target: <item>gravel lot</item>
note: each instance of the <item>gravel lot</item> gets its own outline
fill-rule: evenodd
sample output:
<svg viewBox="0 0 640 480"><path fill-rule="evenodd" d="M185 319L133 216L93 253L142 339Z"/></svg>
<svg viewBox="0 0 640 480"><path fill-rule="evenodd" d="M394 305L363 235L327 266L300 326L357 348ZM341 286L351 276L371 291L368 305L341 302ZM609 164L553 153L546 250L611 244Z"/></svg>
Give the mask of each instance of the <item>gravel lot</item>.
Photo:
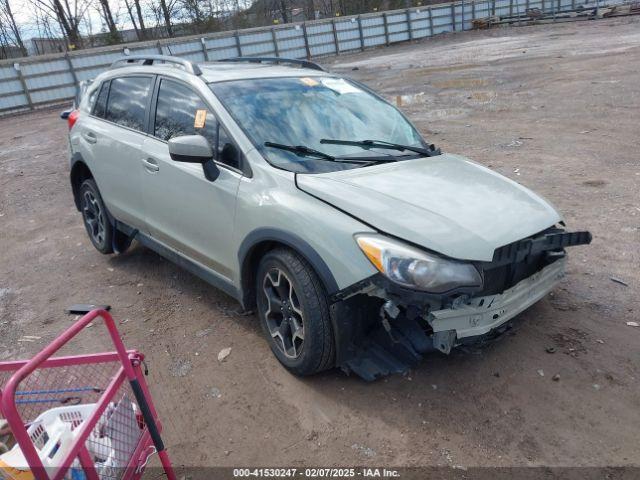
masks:
<svg viewBox="0 0 640 480"><path fill-rule="evenodd" d="M305 379L294 378L282 369L271 354L254 315L242 315L234 300L138 245L122 256L102 256L92 248L72 201L68 180L66 126L53 110L0 119L0 360L24 357L38 350L74 319L64 314L65 306L82 302L111 304L127 344L146 353L152 371L149 380L165 425L165 441L176 465L199 466L264 465L285 466L377 465L382 466L638 466L640 462L640 329L625 324L640 318L640 68L640 20L631 18L472 32L323 60L329 69L355 77L402 105L427 138L445 150L466 155L546 196L564 213L570 229L589 229L595 237L591 246L571 249L568 277L557 290L522 315L516 332L479 351L458 351L447 357L435 353L413 372L369 384L336 371ZM105 340L97 334L87 335L81 349L96 350ZM233 348L225 362L216 360L219 350ZM20 341L26 335L43 337L35 342Z"/></svg>

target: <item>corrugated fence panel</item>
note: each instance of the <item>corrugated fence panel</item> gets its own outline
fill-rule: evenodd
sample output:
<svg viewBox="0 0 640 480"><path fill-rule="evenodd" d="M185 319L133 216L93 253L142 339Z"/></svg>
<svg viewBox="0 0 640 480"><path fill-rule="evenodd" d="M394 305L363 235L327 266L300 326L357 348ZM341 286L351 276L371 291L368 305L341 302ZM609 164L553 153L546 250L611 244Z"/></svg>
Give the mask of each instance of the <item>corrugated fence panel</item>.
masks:
<svg viewBox="0 0 640 480"><path fill-rule="evenodd" d="M59 71L68 70L68 65L65 59L56 60L36 63L29 61L30 62L21 63L21 68L23 75L27 76L39 74L46 74L49 72L54 72Z"/></svg>
<svg viewBox="0 0 640 480"><path fill-rule="evenodd" d="M453 29L451 14L451 9L450 5L445 7L433 8L432 13L433 33L434 35L446 32L451 32Z"/></svg>
<svg viewBox="0 0 640 480"><path fill-rule="evenodd" d="M170 49L165 46L160 46L165 54L170 52L170 54L179 56L186 59L197 62L202 62L206 61L203 49L202 40L198 39L187 42L178 43L170 45ZM158 53L158 47L154 50Z"/></svg>
<svg viewBox="0 0 640 480"><path fill-rule="evenodd" d="M23 86L19 79L18 73L13 64L11 64L0 67L0 114L7 113L14 110L24 108L28 108L28 100L23 91Z"/></svg>
<svg viewBox="0 0 640 480"><path fill-rule="evenodd" d="M429 10L425 9L419 9L410 13L410 16L412 24L412 34L413 38L423 38L431 35L429 23Z"/></svg>
<svg viewBox="0 0 640 480"><path fill-rule="evenodd" d="M271 56L275 54L275 48L273 44L273 35L270 30L265 32L254 32L239 35L240 42L243 56Z"/></svg>
<svg viewBox="0 0 640 480"><path fill-rule="evenodd" d="M131 55L155 55L159 54L158 47L142 47L128 46ZM165 54L171 54L166 47L162 49Z"/></svg>
<svg viewBox="0 0 640 480"><path fill-rule="evenodd" d="M279 28L274 30L278 44L278 52L280 56L295 58L302 58L306 57L306 52L303 28L299 25L286 28Z"/></svg>
<svg viewBox="0 0 640 480"><path fill-rule="evenodd" d="M208 53L209 59L213 61L222 59L235 57L239 55L238 46L235 36L229 36L225 37L219 36L213 38L205 39L205 44Z"/></svg>
<svg viewBox="0 0 640 480"><path fill-rule="evenodd" d="M306 27L309 45L311 56L320 56L333 54L337 53L333 33L333 25L329 22L323 22L325 23L310 24Z"/></svg>
<svg viewBox="0 0 640 480"><path fill-rule="evenodd" d="M50 103L58 101L72 99L76 93L76 89L74 85L71 86L54 88L45 90L31 92L31 98L33 103Z"/></svg>
<svg viewBox="0 0 640 480"><path fill-rule="evenodd" d="M455 13L455 30L457 31L464 30L472 28L472 5L467 2L464 6L464 15L463 12L463 6L459 5L454 7ZM463 24L463 19L464 21L464 27Z"/></svg>
<svg viewBox="0 0 640 480"><path fill-rule="evenodd" d="M197 52L202 52L202 44L200 40L196 40L194 41L179 43L171 45L171 52L175 55L179 55Z"/></svg>
<svg viewBox="0 0 640 480"><path fill-rule="evenodd" d="M336 21L336 32L338 40L340 52L344 52L354 50L361 49L362 47L360 40L360 33L357 20L354 16L353 18L346 20Z"/></svg>
<svg viewBox="0 0 640 480"><path fill-rule="evenodd" d="M103 68L108 66L122 56L122 50L117 52L109 52L91 55L87 55L74 57L70 57L73 67L77 69L93 67L99 67Z"/></svg>
<svg viewBox="0 0 640 480"><path fill-rule="evenodd" d="M0 81L4 79L16 79L18 78L17 73L13 65L8 65L0 67Z"/></svg>
<svg viewBox="0 0 640 480"><path fill-rule="evenodd" d="M39 90L49 88L54 88L63 85L74 84L74 80L73 75L69 72L62 72L60 73L49 74L43 76L41 75L25 78L25 82L29 90Z"/></svg>
<svg viewBox="0 0 640 480"><path fill-rule="evenodd" d="M510 7L510 0L496 0L495 3L495 15L504 16L505 16L509 15ZM547 6L548 4L550 2L547 2Z"/></svg>
<svg viewBox="0 0 640 480"><path fill-rule="evenodd" d="M76 76L79 82L82 81L92 79L104 71L106 67L94 67L96 68L91 68L79 70L76 70Z"/></svg>
<svg viewBox="0 0 640 480"><path fill-rule="evenodd" d="M12 111L21 108L21 107L28 108L28 101L26 95L23 93L19 93L17 94L0 97L0 113L3 113L7 111Z"/></svg>
<svg viewBox="0 0 640 480"><path fill-rule="evenodd" d="M384 18L381 16L377 17L363 17L361 22L362 24L364 41L365 47L369 47L373 46L382 45L386 43L385 35Z"/></svg>
<svg viewBox="0 0 640 480"><path fill-rule="evenodd" d="M11 80L3 81L0 87L1 91L5 94L13 94L18 92L22 93L23 88L21 82L17 79L15 80Z"/></svg>
<svg viewBox="0 0 640 480"><path fill-rule="evenodd" d="M194 62L202 62L206 61L204 54L202 50L200 50L200 51L192 53L186 54L181 54L180 57L181 57Z"/></svg>
<svg viewBox="0 0 640 480"><path fill-rule="evenodd" d="M475 6L475 18L483 18L491 15L490 5L486 2L482 2L480 3L476 3Z"/></svg>
<svg viewBox="0 0 640 480"><path fill-rule="evenodd" d="M408 29L407 19L406 12L399 14L387 15L387 29L390 43L398 42L410 40Z"/></svg>

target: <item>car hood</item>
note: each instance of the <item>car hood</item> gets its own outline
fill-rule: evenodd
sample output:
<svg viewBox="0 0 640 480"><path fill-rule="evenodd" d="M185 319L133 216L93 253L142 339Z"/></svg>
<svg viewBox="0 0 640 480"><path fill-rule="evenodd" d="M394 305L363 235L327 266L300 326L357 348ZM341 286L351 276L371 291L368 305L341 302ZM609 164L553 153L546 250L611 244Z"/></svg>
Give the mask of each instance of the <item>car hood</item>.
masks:
<svg viewBox="0 0 640 480"><path fill-rule="evenodd" d="M549 202L526 188L507 178L463 157L450 154L443 154L436 157L411 160L321 174L298 174L296 181L300 189L326 202L383 232L408 241L452 258L482 261L491 261L496 248L537 233L561 221L561 216Z"/></svg>

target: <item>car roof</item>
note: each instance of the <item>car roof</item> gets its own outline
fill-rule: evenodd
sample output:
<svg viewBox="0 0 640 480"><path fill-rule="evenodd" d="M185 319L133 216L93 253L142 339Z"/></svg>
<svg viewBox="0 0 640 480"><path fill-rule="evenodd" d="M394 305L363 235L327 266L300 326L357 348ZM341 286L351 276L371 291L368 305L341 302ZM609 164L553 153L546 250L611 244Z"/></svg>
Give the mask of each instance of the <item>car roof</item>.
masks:
<svg viewBox="0 0 640 480"><path fill-rule="evenodd" d="M232 80L266 78L325 76L331 75L324 71L316 69L270 63L234 62L212 61L214 62L199 62L197 65L202 73L196 78L200 78L206 83L212 83ZM105 77L112 78L123 75L130 75L135 73L148 74L167 74L174 77L194 76L196 75L185 71L178 65L160 63L155 65L145 65L139 64L122 66L117 68L113 68L105 72Z"/></svg>

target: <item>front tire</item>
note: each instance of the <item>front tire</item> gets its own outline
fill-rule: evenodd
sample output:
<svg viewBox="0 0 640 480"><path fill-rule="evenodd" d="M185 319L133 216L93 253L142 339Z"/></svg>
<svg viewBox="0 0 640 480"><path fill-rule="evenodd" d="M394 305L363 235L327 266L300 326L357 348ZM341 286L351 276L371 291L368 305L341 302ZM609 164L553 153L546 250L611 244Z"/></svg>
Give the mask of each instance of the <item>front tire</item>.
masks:
<svg viewBox="0 0 640 480"><path fill-rule="evenodd" d="M97 186L93 179L87 179L81 184L79 193L80 197L80 203L83 220L87 233L92 243L97 250L104 254L109 254L113 253L113 238L114 230L109 220L105 206Z"/></svg>
<svg viewBox="0 0 640 480"><path fill-rule="evenodd" d="M296 375L309 375L334 367L335 350L333 332L326 293L317 275L309 264L293 251L286 249L276 249L267 253L261 260L257 274L256 289L258 312L263 329L273 352L283 366Z"/></svg>

